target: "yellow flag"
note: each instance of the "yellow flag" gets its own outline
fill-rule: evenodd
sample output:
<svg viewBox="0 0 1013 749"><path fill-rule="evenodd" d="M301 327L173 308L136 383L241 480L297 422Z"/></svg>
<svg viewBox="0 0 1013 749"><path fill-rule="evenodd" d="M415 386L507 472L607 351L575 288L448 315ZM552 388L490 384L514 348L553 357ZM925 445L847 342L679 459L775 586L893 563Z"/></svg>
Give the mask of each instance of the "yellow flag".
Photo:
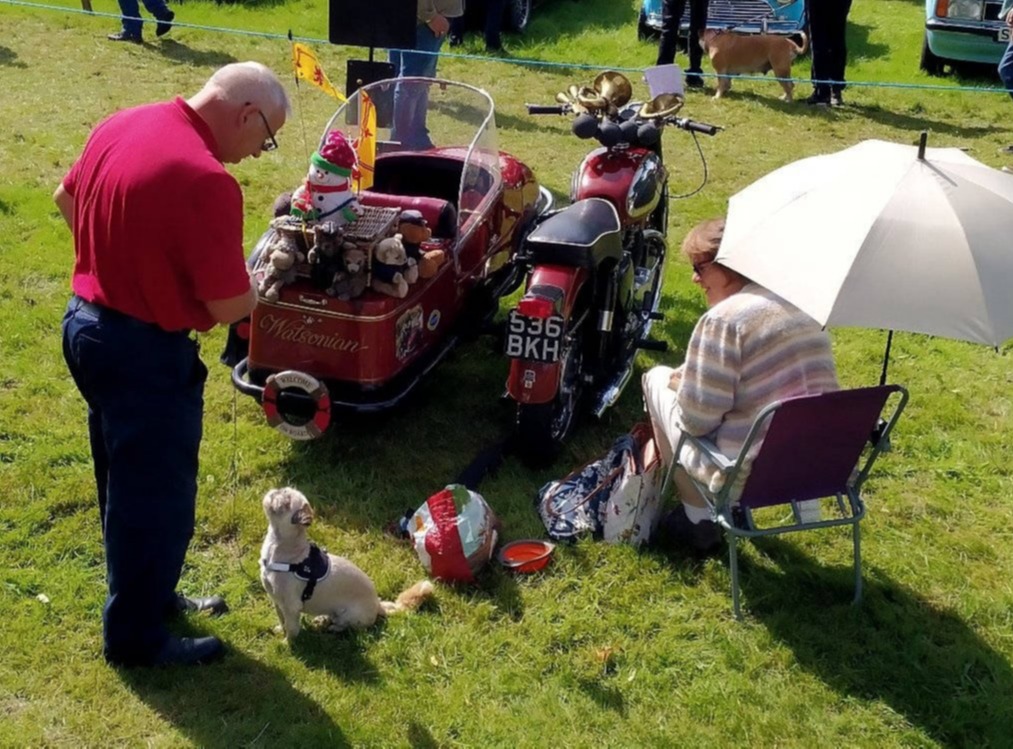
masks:
<svg viewBox="0 0 1013 749"><path fill-rule="evenodd" d="M356 192L369 189L373 185L375 167L377 118L375 106L370 97L360 88L360 112L359 135L355 143L355 148L358 160L358 168L356 180Z"/></svg>
<svg viewBox="0 0 1013 749"><path fill-rule="evenodd" d="M306 45L299 43L293 43L292 50L293 67L297 78L301 78L316 86L340 102L345 102L345 98L329 81L314 53Z"/></svg>

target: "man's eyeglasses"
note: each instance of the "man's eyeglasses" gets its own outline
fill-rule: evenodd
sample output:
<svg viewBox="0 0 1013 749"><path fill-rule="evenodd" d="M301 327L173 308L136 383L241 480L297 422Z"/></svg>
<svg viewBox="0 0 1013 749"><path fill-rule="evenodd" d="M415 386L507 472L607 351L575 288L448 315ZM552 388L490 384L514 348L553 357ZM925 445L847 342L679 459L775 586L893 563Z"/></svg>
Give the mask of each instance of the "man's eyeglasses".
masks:
<svg viewBox="0 0 1013 749"><path fill-rule="evenodd" d="M277 149L278 145L277 141L263 112L258 109L258 113L262 120L269 137L269 139L264 141L261 146L261 152L269 152Z"/></svg>
<svg viewBox="0 0 1013 749"><path fill-rule="evenodd" d="M699 276L702 276L703 271L715 261L711 260L692 264L692 268L695 274Z"/></svg>

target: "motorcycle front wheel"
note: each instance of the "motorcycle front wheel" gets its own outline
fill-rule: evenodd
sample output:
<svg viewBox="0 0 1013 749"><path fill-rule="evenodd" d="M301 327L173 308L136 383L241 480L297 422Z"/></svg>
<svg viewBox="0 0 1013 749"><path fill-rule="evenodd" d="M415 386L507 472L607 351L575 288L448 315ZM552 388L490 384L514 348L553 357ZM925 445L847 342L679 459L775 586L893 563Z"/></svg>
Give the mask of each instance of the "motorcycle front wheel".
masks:
<svg viewBox="0 0 1013 749"><path fill-rule="evenodd" d="M516 428L516 451L525 464L534 467L543 467L552 463L560 453L563 443L572 431L577 419L582 390L583 330L581 326L570 334L568 343L562 355L560 385L552 402L537 404L518 404Z"/></svg>

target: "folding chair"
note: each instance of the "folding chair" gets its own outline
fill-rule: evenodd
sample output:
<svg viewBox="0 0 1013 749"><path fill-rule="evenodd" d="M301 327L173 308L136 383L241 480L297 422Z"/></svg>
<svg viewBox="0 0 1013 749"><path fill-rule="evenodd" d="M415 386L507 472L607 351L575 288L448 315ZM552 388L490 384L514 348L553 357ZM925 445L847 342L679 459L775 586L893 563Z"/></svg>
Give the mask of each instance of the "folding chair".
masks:
<svg viewBox="0 0 1013 749"><path fill-rule="evenodd" d="M680 455L683 444L691 443L724 474L724 484L716 494L690 476L708 505L715 520L728 534L734 615L740 619L737 540L840 525L852 525L853 533L855 586L855 604L861 600L862 589L859 523L866 514L860 491L878 455L888 446L889 435L909 399L906 389L898 385L885 385L792 398L770 404L755 418L738 458L730 462L712 442L683 434L674 454ZM839 518L804 521L798 503L835 496ZM793 522L760 529L754 524L753 509L790 504ZM889 399L895 393L899 394L889 419L880 419ZM750 466L744 461L756 441L763 440ZM730 500L732 490L746 476L738 502ZM868 452L860 469L858 464L866 447Z"/></svg>

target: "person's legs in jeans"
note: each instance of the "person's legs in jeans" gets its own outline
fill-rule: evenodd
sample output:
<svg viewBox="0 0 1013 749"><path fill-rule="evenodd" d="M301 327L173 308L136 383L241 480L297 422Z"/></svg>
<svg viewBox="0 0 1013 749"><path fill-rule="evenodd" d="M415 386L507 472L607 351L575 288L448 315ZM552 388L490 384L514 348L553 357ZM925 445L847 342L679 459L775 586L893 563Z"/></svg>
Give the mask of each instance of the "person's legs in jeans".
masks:
<svg viewBox="0 0 1013 749"><path fill-rule="evenodd" d="M432 147L426 124L426 118L428 106L428 85L408 82L396 84L394 98L394 126L392 130L392 140L401 142L404 147L413 150L422 150ZM422 24L417 27L416 47L414 51L405 51L400 54L399 64L394 59L395 53L391 53L391 59L400 69L399 77L435 77L439 53L445 37L437 37L427 25Z"/></svg>
<svg viewBox="0 0 1013 749"><path fill-rule="evenodd" d="M1007 47L998 67L998 73L1009 95L1013 98L1013 41Z"/></svg>
<svg viewBox="0 0 1013 749"><path fill-rule="evenodd" d="M662 24L656 65L672 64L675 59L684 5L689 0L662 0Z"/></svg>
<svg viewBox="0 0 1013 749"><path fill-rule="evenodd" d="M122 35L137 39L141 38L142 21L140 19L140 9L138 0L119 0L119 5L121 13Z"/></svg>

